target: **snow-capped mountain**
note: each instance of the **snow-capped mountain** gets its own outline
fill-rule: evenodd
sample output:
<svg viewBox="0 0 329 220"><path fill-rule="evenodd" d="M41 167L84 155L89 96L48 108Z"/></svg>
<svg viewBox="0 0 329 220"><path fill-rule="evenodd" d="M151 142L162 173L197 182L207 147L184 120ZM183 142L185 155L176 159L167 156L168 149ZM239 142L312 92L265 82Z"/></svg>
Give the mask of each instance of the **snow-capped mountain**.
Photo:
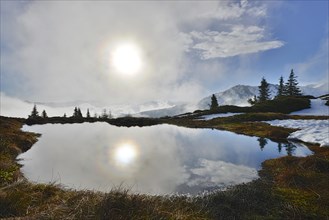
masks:
<svg viewBox="0 0 329 220"><path fill-rule="evenodd" d="M169 108L165 108L152 110L144 111L134 115L135 116L147 117L151 117L155 118L156 117L173 116L188 112L190 112L196 110L196 105L192 103L176 103L175 105Z"/></svg>
<svg viewBox="0 0 329 220"><path fill-rule="evenodd" d="M326 83L316 84L312 84L304 86L301 86L302 93L306 95L312 95L316 97L317 97L328 94L329 92L329 84L327 81Z"/></svg>
<svg viewBox="0 0 329 220"><path fill-rule="evenodd" d="M215 94L219 105L226 105L247 106L251 105L247 101L248 99L259 95L258 86L238 85L226 90L222 92L216 93ZM300 86L301 91L305 95L311 95L317 97L321 95L328 94L329 90L328 83L324 83L320 84L313 84L305 86ZM211 102L211 96L208 96L199 101L197 107L200 109L208 109ZM269 84L270 94L270 98L273 98L277 94L278 86L279 85Z"/></svg>
<svg viewBox="0 0 329 220"><path fill-rule="evenodd" d="M74 107L79 107L84 115L88 108L92 116L96 114L101 115L105 108L108 113L110 111L113 117L119 117L127 115L131 115L137 117L141 116L146 117L155 117L172 116L188 112L192 112L198 109L208 109L211 102L211 96L206 97L201 100L194 103L190 103L163 101L156 101L132 105L104 105L94 102L84 102L80 101L60 103L38 103L25 101L12 97L0 92L1 100L0 111L0 115L14 117L27 117L30 113L34 104L37 105L39 112L45 109L49 116L62 116L65 112L68 117L72 115ZM248 106L249 104L247 100L258 94L258 86L238 85L219 93L215 93L219 105L227 105ZM320 84L313 84L300 87L304 95L312 95L316 97L327 94L329 93L329 88L328 83L324 83ZM277 93L278 85L269 84L272 99Z"/></svg>
<svg viewBox="0 0 329 220"><path fill-rule="evenodd" d="M216 93L215 94L216 97L219 105L228 105L245 106L249 106L248 99L258 95L258 86L238 85L235 86L222 92ZM211 96L208 96L199 101L198 106L199 109L208 109L211 102ZM269 84L270 93L270 97L273 98L276 94L278 87L278 85Z"/></svg>

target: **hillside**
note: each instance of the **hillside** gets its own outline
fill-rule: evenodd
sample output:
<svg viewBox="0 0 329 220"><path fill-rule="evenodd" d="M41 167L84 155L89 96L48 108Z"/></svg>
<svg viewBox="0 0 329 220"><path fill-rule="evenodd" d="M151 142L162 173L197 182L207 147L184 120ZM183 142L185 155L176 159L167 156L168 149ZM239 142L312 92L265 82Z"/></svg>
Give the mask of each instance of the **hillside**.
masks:
<svg viewBox="0 0 329 220"><path fill-rule="evenodd" d="M258 86L241 85L237 85L226 90L222 92L215 93L219 105L228 105L245 106L249 106L248 99L254 96L258 96ZM317 97L328 93L328 83L321 84L312 84L304 86L300 86L301 91L305 95L311 95ZM207 96L198 102L197 107L200 109L208 109L211 101L211 96ZM277 93L278 85L270 84L270 97L273 98Z"/></svg>
<svg viewBox="0 0 329 220"><path fill-rule="evenodd" d="M167 101L155 101L132 105L115 105L105 106L99 103L87 102L76 102L54 103L41 103L36 102L39 110L45 109L49 116L61 116L65 113L71 115L75 106L80 107L84 115L88 108L93 117L96 112L99 116L105 108L108 112L110 110L113 117L117 117L124 116L128 114L137 117L155 117L172 116L188 112L192 112L198 109L208 109L210 102L210 95L198 101L197 99L195 103L184 103L182 102L178 103ZM219 105L249 106L247 100L255 95L258 95L258 86L241 85L237 85L221 92L215 93ZM0 115L12 117L27 117L33 107L33 103L8 96L1 92L1 98ZM300 87L303 93L308 95L312 95L316 97L329 93L328 88L328 83L321 84L313 84ZM270 85L271 98L275 96L277 92L277 85L271 84Z"/></svg>

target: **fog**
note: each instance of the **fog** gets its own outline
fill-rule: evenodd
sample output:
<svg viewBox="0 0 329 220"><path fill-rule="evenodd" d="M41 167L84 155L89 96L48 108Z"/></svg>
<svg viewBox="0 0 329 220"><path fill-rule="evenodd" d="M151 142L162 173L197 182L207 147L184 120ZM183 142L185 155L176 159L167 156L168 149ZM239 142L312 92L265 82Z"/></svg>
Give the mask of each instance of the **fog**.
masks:
<svg viewBox="0 0 329 220"><path fill-rule="evenodd" d="M232 68L226 59L216 59L256 53L282 47L283 41L271 39L266 26L260 23L267 16L267 4L260 2L244 1L201 1L184 2L122 1L1 1L1 90L10 96L33 102L69 102L78 100L89 103L94 101L101 102L103 106L110 104L135 104L150 101L195 101L208 94L216 82L218 87L233 84L222 81L228 77L232 80L243 79L241 75L231 75ZM110 55L117 46L125 42L133 43L140 48L143 67L137 75L128 77L119 73L110 64Z"/></svg>

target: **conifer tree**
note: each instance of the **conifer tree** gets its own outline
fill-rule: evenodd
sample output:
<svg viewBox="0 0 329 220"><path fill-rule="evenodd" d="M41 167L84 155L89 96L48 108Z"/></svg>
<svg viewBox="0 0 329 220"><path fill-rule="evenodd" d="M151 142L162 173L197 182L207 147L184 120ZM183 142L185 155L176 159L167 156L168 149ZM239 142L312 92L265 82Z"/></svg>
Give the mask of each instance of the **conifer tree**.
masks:
<svg viewBox="0 0 329 220"><path fill-rule="evenodd" d="M259 102L263 102L267 100L269 100L270 93L269 90L269 85L263 76L261 83L262 84L258 87L259 89L258 103Z"/></svg>
<svg viewBox="0 0 329 220"><path fill-rule="evenodd" d="M279 80L279 85L277 93L276 98L281 97L285 95L285 87L283 77L281 76Z"/></svg>
<svg viewBox="0 0 329 220"><path fill-rule="evenodd" d="M63 116L65 119L67 116L65 112Z"/></svg>
<svg viewBox="0 0 329 220"><path fill-rule="evenodd" d="M268 143L266 139L261 137L256 140L259 142L260 149L263 151L264 148L267 144Z"/></svg>
<svg viewBox="0 0 329 220"><path fill-rule="evenodd" d="M78 108L77 111L77 117L79 118L83 118L83 116L80 108Z"/></svg>
<svg viewBox="0 0 329 220"><path fill-rule="evenodd" d="M77 107L75 107L74 110L73 117L76 118L78 114L77 111Z"/></svg>
<svg viewBox="0 0 329 220"><path fill-rule="evenodd" d="M288 143L286 144L285 145L286 151L288 156L292 156L295 150L296 146L292 145L294 144Z"/></svg>
<svg viewBox="0 0 329 220"><path fill-rule="evenodd" d="M43 118L47 118L48 117L46 111L44 109L42 112L42 116Z"/></svg>
<svg viewBox="0 0 329 220"><path fill-rule="evenodd" d="M39 116L39 111L38 113L37 108L35 104L31 113L31 115L29 115L29 118L38 118Z"/></svg>
<svg viewBox="0 0 329 220"><path fill-rule="evenodd" d="M301 91L298 87L298 83L296 78L297 78L294 73L293 69L291 69L291 74L290 72L289 78L286 84L285 85L285 95L292 96L302 96Z"/></svg>
<svg viewBox="0 0 329 220"><path fill-rule="evenodd" d="M90 115L89 109L87 109L87 112L86 117L88 118L92 117Z"/></svg>
<svg viewBox="0 0 329 220"><path fill-rule="evenodd" d="M218 108L219 104L218 106L218 102L216 96L213 94L211 98L210 110L214 110Z"/></svg>
<svg viewBox="0 0 329 220"><path fill-rule="evenodd" d="M278 152L281 153L282 149L282 143L278 143Z"/></svg>
<svg viewBox="0 0 329 220"><path fill-rule="evenodd" d="M104 108L101 116L102 119L107 119L108 117L107 110L105 109Z"/></svg>
<svg viewBox="0 0 329 220"><path fill-rule="evenodd" d="M253 105L257 103L258 101L256 95L252 98L250 98L247 100L249 104Z"/></svg>

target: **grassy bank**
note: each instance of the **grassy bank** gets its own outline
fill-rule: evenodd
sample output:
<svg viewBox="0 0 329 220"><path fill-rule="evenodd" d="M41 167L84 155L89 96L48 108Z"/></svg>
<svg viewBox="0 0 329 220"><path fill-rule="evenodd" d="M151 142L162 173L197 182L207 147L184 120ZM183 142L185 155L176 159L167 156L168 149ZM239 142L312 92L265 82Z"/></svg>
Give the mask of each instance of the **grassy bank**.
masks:
<svg viewBox="0 0 329 220"><path fill-rule="evenodd" d="M22 132L20 129L23 124L24 120L13 119L1 117L0 120L1 136L0 155L1 160L0 169L0 218L5 217L26 217L48 219L205 219L208 217L206 212L191 199L184 197L170 197L139 195L134 195L129 193L123 189L114 190L108 193L104 193L89 191L79 191L63 189L60 185L52 184L34 184L29 182L24 178L19 169L20 167L17 163L15 158L22 152L28 150L36 142L39 135L34 133Z"/></svg>
<svg viewBox="0 0 329 220"><path fill-rule="evenodd" d="M295 129L272 126L268 124L260 121L280 120L289 119L293 119L297 120L302 119L308 120L313 119L324 120L329 119L329 116L307 116L289 115L278 113L266 112L268 113L248 113L227 117L219 118L215 118L211 120L199 120L199 116L195 116L181 117L173 118L166 120L166 123L192 128L207 128L223 130L231 131L240 134L244 134L244 135L261 137L270 139L274 141L285 142L290 133L291 133L297 130Z"/></svg>
<svg viewBox="0 0 329 220"><path fill-rule="evenodd" d="M28 182L20 172L19 167L15 159L19 153L26 151L37 141L38 135L20 130L24 120L6 118L0 117L0 124L1 133L0 152L1 161L0 166L1 179L0 186L0 217L24 217L42 219L288 219L292 218L303 219L324 219L329 217L327 201L329 201L329 190L327 186L329 179L329 149L316 146L309 146L314 151L314 155L303 158L289 156L263 162L263 169L259 172L260 178L250 183L236 186L224 191L197 197L173 196L153 196L132 194L124 190L114 190L108 193L102 193L98 192L69 190L55 184L36 184ZM190 127L203 127L238 126L238 121L242 121L241 133L246 133L242 130L257 130L251 118L268 118L287 117L282 115L264 114L262 115L239 116L244 118L234 117L227 119L216 119L206 122L183 119L167 119L162 121ZM264 134L265 138L277 136L272 134ZM292 131L284 130L284 136ZM265 128L259 126L259 131ZM237 131L237 127L231 129Z"/></svg>

